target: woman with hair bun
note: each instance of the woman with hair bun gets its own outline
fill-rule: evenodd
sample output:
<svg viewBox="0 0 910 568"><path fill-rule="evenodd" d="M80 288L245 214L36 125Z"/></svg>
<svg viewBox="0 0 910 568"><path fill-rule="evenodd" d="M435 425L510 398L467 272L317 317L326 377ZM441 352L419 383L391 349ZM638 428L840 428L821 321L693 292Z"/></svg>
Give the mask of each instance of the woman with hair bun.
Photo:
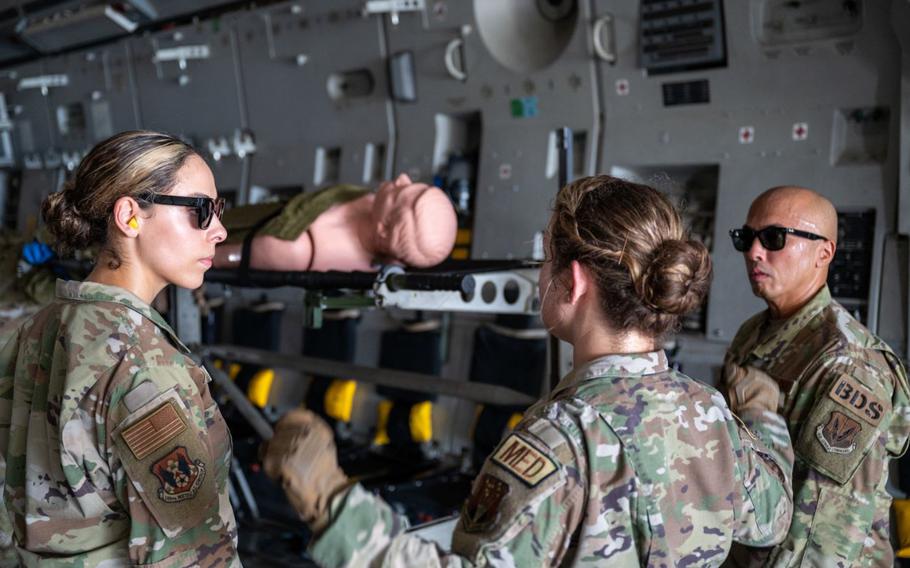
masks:
<svg viewBox="0 0 910 568"><path fill-rule="evenodd" d="M778 386L771 379L730 387L740 413L738 421L717 391L670 368L661 346L662 337L678 328L680 317L700 306L709 287L711 264L707 248L687 238L675 208L656 190L604 175L577 180L559 191L546 236L547 259L540 270L541 318L551 332L574 347L574 368L545 399L535 403L486 461L461 512L449 552L404 531L406 522L378 497L349 482L337 466L330 430L314 414L296 409L280 421L263 461L267 473L281 480L291 502L315 533L310 553L321 565L390 566L720 566L734 540L756 546L771 546L785 537L792 510L790 487L793 454L785 423L777 413Z"/></svg>
<svg viewBox="0 0 910 568"><path fill-rule="evenodd" d="M209 167L190 146L171 136L145 130L120 133L98 144L88 153L62 191L50 195L43 204L43 217L60 253L98 246L97 262L85 282L57 281L56 300L0 340L0 563L33 566L43 564L86 566L238 566L235 521L228 497L227 477L231 460L230 434L208 388L209 377L189 356L189 351L150 303L167 284L197 289L212 261L216 245L227 236L220 220L223 207Z"/></svg>

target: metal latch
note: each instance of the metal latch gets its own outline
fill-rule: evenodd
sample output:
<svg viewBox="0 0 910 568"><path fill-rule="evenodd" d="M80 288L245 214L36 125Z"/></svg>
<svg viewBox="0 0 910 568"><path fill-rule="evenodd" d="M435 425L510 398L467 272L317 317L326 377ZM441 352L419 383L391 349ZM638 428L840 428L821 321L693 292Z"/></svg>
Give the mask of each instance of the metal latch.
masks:
<svg viewBox="0 0 910 568"><path fill-rule="evenodd" d="M398 25L399 21L399 14L405 12L412 12L423 11L425 8L425 0L368 0L365 5L363 11L366 16L377 14L389 14L393 25Z"/></svg>
<svg viewBox="0 0 910 568"><path fill-rule="evenodd" d="M209 46L205 44L200 45L191 45L168 48L163 48L156 51L152 61L157 64L163 62L177 61L178 65L181 70L186 68L186 60L208 59L210 56L210 50Z"/></svg>
<svg viewBox="0 0 910 568"><path fill-rule="evenodd" d="M64 74L52 74L21 78L17 85L17 90L37 89L41 90L42 95L48 95L48 88L63 87L68 86L68 75Z"/></svg>

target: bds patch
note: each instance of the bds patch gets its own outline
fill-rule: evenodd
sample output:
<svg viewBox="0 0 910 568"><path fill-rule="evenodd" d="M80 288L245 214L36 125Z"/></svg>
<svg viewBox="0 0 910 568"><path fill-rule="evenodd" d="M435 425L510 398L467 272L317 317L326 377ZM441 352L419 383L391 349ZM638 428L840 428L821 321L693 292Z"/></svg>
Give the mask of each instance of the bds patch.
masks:
<svg viewBox="0 0 910 568"><path fill-rule="evenodd" d="M827 423L818 426L816 430L816 436L826 451L830 453L843 454L848 454L854 451L856 447L856 437L862 430L861 423L836 410L831 412Z"/></svg>
<svg viewBox="0 0 910 568"><path fill-rule="evenodd" d="M163 501L169 503L175 503L195 497L205 477L206 472L204 462L198 459L193 460L185 447L180 445L151 465L150 470L159 481L160 485L157 492L158 497Z"/></svg>
<svg viewBox="0 0 910 568"><path fill-rule="evenodd" d="M536 449L516 434L511 434L498 448L492 457L492 461L499 465L517 477L529 487L534 487L558 469L553 460Z"/></svg>
<svg viewBox="0 0 910 568"><path fill-rule="evenodd" d="M872 393L873 392L854 378L848 375L841 375L834 383L828 395L831 399L856 416L874 427L880 423L888 406Z"/></svg>
<svg viewBox="0 0 910 568"><path fill-rule="evenodd" d="M503 498L510 493L510 486L501 480L489 474L483 474L476 483L474 490L463 508L461 519L464 530L469 533L484 532L498 521L500 508Z"/></svg>
<svg viewBox="0 0 910 568"><path fill-rule="evenodd" d="M121 437L137 460L141 460L150 455L186 430L187 425L173 401L167 401L144 417L121 432Z"/></svg>

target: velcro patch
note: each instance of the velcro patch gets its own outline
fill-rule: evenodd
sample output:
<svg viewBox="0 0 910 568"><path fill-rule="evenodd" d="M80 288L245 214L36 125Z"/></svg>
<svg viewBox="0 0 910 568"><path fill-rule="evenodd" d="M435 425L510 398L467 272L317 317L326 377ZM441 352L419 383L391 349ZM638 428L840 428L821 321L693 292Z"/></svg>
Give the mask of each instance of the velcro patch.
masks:
<svg viewBox="0 0 910 568"><path fill-rule="evenodd" d="M501 480L489 474L483 474L476 483L473 492L464 507L461 516L463 527L466 532L484 532L499 519L499 511L502 500L510 491L510 486Z"/></svg>
<svg viewBox="0 0 910 568"><path fill-rule="evenodd" d="M185 447L179 446L151 465L150 469L160 483L157 494L162 501L169 503L175 503L195 497L205 477L206 471L204 461L192 458Z"/></svg>
<svg viewBox="0 0 910 568"><path fill-rule="evenodd" d="M847 454L853 452L856 447L855 441L857 436L862 430L861 424L842 413L836 410L831 412L827 423L819 425L816 430L816 436L826 451L830 453Z"/></svg>
<svg viewBox="0 0 910 568"><path fill-rule="evenodd" d="M186 430L187 425L173 401L167 401L144 417L122 431L121 435L124 441L137 460L141 460L150 455Z"/></svg>
<svg viewBox="0 0 910 568"><path fill-rule="evenodd" d="M491 460L513 474L530 487L534 487L558 469L556 464L547 456L535 449L516 434L511 434L499 447L493 455Z"/></svg>
<svg viewBox="0 0 910 568"><path fill-rule="evenodd" d="M849 411L853 415L858 417L872 426L877 426L884 416L887 405L873 394L869 389L850 376L842 375L835 382L828 394L830 398Z"/></svg>

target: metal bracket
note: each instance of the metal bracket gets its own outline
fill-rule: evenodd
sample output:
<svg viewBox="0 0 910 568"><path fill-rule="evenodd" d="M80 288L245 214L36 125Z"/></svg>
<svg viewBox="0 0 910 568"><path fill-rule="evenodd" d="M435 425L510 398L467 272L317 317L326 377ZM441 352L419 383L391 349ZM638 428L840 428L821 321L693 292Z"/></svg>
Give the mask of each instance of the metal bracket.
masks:
<svg viewBox="0 0 910 568"><path fill-rule="evenodd" d="M318 329L322 327L323 321L323 311L337 309L354 309L371 308L376 305L375 299L365 294L355 294L340 296L327 296L320 291L307 291L304 296L304 327Z"/></svg>
<svg viewBox="0 0 910 568"><path fill-rule="evenodd" d="M257 148L251 132L243 130L235 130L233 137L233 152L241 159L245 158L248 155L254 154Z"/></svg>
<svg viewBox="0 0 910 568"><path fill-rule="evenodd" d="M231 147L226 137L222 136L221 137L208 139L206 143L209 152L215 162L219 161L223 158L231 155L232 151Z"/></svg>
<svg viewBox="0 0 910 568"><path fill-rule="evenodd" d="M474 289L469 292L459 291L397 289L393 286L394 278L387 278L377 284L375 289L377 306L385 308L392 307L413 310L446 311L509 314L535 314L539 312L538 285L539 268L527 268L498 272L482 272L473 274Z"/></svg>
<svg viewBox="0 0 910 568"><path fill-rule="evenodd" d="M381 14L389 14L392 24L397 26L400 23L399 14L405 12L417 12L424 11L425 7L425 0L368 0L364 6L363 13L366 16Z"/></svg>

